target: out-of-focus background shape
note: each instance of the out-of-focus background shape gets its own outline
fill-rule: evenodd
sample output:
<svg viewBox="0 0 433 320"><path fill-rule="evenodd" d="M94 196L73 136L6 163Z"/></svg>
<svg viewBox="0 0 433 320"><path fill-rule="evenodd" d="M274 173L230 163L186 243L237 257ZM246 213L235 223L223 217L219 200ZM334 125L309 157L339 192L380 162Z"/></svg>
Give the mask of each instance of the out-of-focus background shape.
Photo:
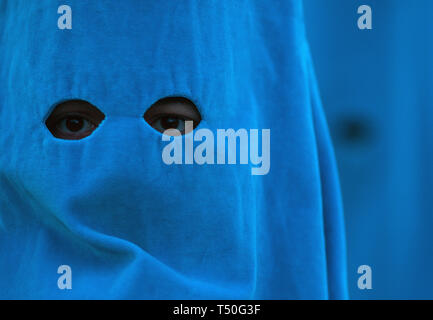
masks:
<svg viewBox="0 0 433 320"><path fill-rule="evenodd" d="M433 0L368 0L364 1L344 0L304 0L306 27L324 106L334 143L339 170L344 201L348 251L348 265L350 296L355 299L433 299ZM360 290L357 286L357 267L366 264L372 267L372 290ZM359 30L357 24L358 17L357 8L362 5L368 5L372 8L373 30Z"/></svg>

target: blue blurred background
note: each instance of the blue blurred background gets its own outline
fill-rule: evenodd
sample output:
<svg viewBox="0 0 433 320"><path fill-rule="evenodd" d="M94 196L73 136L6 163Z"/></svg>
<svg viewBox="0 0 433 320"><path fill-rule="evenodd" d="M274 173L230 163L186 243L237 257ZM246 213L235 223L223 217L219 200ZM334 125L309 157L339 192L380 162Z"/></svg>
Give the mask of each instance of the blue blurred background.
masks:
<svg viewBox="0 0 433 320"><path fill-rule="evenodd" d="M343 0L304 0L306 26L324 106L334 143L338 163L344 201L348 250L348 265L350 294L352 299L433 299L433 49L433 0L371 0L365 1ZM357 286L357 267L364 264L371 265L373 289L360 291ZM360 16L356 11L360 5L368 5L372 8L373 30L358 30L357 21Z"/></svg>

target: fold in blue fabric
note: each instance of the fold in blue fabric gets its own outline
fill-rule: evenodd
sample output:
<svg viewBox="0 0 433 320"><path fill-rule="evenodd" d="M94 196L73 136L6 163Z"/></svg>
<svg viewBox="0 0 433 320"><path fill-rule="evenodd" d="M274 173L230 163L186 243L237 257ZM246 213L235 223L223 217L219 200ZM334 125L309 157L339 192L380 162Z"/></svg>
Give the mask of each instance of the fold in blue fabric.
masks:
<svg viewBox="0 0 433 320"><path fill-rule="evenodd" d="M323 115L305 34L300 1L274 1L271 5L262 1L100 1L1 0L0 8L0 298L9 299L347 299L344 230L338 179L326 123ZM271 129L270 170L267 175L251 175L250 164L216 165L167 165L160 159L165 143L161 134L144 121L143 114L155 101L168 96L183 96L195 103L203 118L197 129ZM44 122L56 104L69 99L87 100L107 116L93 134L81 140L62 140L51 135ZM72 8L72 29L59 30L57 9L64 3ZM58 287L58 266L68 265L72 272L72 289L62 290Z"/></svg>

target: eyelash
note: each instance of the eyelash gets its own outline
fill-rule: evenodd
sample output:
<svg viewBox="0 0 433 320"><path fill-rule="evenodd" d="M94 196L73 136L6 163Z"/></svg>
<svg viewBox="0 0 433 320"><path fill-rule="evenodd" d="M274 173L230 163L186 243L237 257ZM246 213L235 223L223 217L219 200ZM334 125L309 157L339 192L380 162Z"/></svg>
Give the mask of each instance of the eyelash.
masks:
<svg viewBox="0 0 433 320"><path fill-rule="evenodd" d="M68 118L74 118L72 117L82 118L91 123L94 124L89 115L82 113L69 113L69 112L65 114L61 114L52 119L52 122L57 123Z"/></svg>
<svg viewBox="0 0 433 320"><path fill-rule="evenodd" d="M153 123L156 121L161 119L165 117L176 118L180 119L184 121L195 121L192 119L191 118L176 114L162 113L163 114L159 114L149 119L149 122Z"/></svg>

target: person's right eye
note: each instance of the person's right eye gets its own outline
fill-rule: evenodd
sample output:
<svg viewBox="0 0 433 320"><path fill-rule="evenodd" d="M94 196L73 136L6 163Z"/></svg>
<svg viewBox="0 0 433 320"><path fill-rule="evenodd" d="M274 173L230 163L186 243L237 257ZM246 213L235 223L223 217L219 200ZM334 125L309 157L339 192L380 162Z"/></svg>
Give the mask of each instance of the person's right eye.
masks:
<svg viewBox="0 0 433 320"><path fill-rule="evenodd" d="M50 132L57 138L68 140L77 140L85 138L91 134L105 118L105 116L99 109L87 102L82 100L70 100L57 105L46 121L46 125Z"/></svg>

